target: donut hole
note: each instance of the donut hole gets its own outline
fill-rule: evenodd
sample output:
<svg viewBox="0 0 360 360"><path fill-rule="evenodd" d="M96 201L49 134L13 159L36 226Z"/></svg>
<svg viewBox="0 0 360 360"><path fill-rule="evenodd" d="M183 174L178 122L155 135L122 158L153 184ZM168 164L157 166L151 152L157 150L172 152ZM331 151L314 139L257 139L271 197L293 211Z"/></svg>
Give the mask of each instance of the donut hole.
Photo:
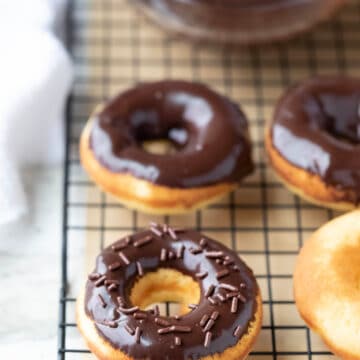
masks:
<svg viewBox="0 0 360 360"><path fill-rule="evenodd" d="M175 127L170 129L163 134L158 135L150 139L140 140L142 148L146 151L150 153L162 155L169 154L173 154L181 150L187 144L188 140L188 132L185 128Z"/></svg>
<svg viewBox="0 0 360 360"><path fill-rule="evenodd" d="M349 124L346 128L343 123L344 122L333 120L332 118L332 121L328 121L328 126L327 124L326 132L332 137L342 142L345 142L353 145L357 145L360 144L360 126L354 122L353 124Z"/></svg>
<svg viewBox="0 0 360 360"><path fill-rule="evenodd" d="M164 139L160 139L162 140L150 140L142 142L141 146L148 153L161 155L172 154L176 153L178 151L177 149L171 141Z"/></svg>
<svg viewBox="0 0 360 360"><path fill-rule="evenodd" d="M145 310L155 304L170 302L179 304L179 306L173 307L174 312L170 315L183 315L191 311L188 307L189 304L198 304L200 300L200 288L198 283L191 277L173 269L162 268L154 272L149 272L139 279L134 285L130 293L130 299L133 305Z"/></svg>
<svg viewBox="0 0 360 360"><path fill-rule="evenodd" d="M189 135L188 130L184 128L179 126L175 126L170 128L161 128L154 125L149 128L149 126L143 124L137 128L135 132L135 137L142 148L147 152L154 154L164 155L169 154L173 154L181 150L185 147L188 142Z"/></svg>
<svg viewBox="0 0 360 360"><path fill-rule="evenodd" d="M315 118L327 134L336 139L342 142L346 142L355 145L360 144L360 127L359 122L360 110L360 106L358 103L358 95L336 96L332 96L328 94L324 95L315 100L318 102L322 116Z"/></svg>

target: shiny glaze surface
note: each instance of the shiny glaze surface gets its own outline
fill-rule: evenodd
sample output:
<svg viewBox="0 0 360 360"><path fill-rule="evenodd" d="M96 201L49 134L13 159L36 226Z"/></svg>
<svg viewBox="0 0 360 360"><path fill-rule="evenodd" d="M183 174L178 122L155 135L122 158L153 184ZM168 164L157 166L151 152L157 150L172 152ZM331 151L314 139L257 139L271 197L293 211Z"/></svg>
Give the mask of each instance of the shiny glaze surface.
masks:
<svg viewBox="0 0 360 360"><path fill-rule="evenodd" d="M221 353L229 347L235 346L243 334L247 332L249 323L253 320L257 305L256 300L259 291L253 273L238 257L235 252L195 231L185 230L176 233L176 241L167 233L163 232L161 236L154 235L151 231L147 230L131 236L131 241L122 251L131 262L127 265L123 264L117 271L110 271L109 266L120 259L117 251L110 247L106 248L98 257L96 262L95 273L105 275L106 279L119 280L119 285L116 291L110 291L104 286L95 286L95 281L88 280L86 287L85 310L88 316L94 320L99 334L113 345L134 359L172 360L196 359L210 354ZM132 288L138 277L136 261L141 263L144 274L155 271L160 268L172 268L192 277L198 282L201 293L200 303L197 308L179 318L160 316L172 325L187 326L191 327L191 333L178 333L158 334L158 330L164 327L155 323L155 315L149 311L146 312L147 318L141 322L132 315L121 314L116 311L118 304L117 297L121 296L124 302L123 307L128 309L132 307L129 297ZM235 313L231 312L232 303L231 299L222 302L218 299L216 305L211 304L206 293L212 284L216 287L211 296L215 300L218 293L225 295L231 291L218 287L224 283L237 287L244 300L238 302L238 307ZM199 323L204 314L210 314L217 310L219 314L211 330L213 335L209 347L204 347L204 341L205 333ZM176 254L181 246L185 247L183 258L177 258L160 261L160 254L163 248ZM226 265L217 263L215 258L206 257L207 251L222 251L224 259L227 255L231 263ZM141 327L141 336L138 344L134 336L129 334L125 328L126 324L134 328ZM143 239L151 235L152 242L137 248L133 245L137 240ZM218 280L217 273L228 268L229 274ZM195 273L205 272L209 274L201 280L195 277ZM116 322L117 327L113 328L103 323L110 320ZM175 335L181 338L181 346L174 346ZM191 253L190 248L201 248L201 252L195 254ZM98 298L99 293L106 303L105 309ZM206 245L200 246L201 239L206 239ZM124 244L125 238L113 244ZM235 337L234 332L240 325L239 331Z"/></svg>
<svg viewBox="0 0 360 360"><path fill-rule="evenodd" d="M251 158L251 145L248 137L247 120L237 105L203 85L180 81L163 81L154 83L142 84L121 94L109 102L101 112L94 118L90 144L94 154L100 163L114 173L129 173L136 177L157 184L177 188L188 188L212 185L220 182L233 183L239 181L253 170L253 164ZM175 146L176 152L169 154L157 154L146 152L141 145L145 140L167 139Z"/></svg>
<svg viewBox="0 0 360 360"><path fill-rule="evenodd" d="M281 156L296 166L319 176L327 184L334 186L338 189L351 189L354 193L350 201L359 202L360 198L360 80L340 76L335 77L322 77L311 79L292 89L280 100L275 113L271 131L273 145Z"/></svg>

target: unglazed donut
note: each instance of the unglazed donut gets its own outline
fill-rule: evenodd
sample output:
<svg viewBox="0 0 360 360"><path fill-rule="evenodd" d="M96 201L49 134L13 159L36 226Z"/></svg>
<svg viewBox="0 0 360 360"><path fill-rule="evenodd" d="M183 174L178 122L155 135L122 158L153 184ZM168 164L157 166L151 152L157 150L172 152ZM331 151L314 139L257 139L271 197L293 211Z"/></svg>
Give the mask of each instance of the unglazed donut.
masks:
<svg viewBox="0 0 360 360"><path fill-rule="evenodd" d="M141 84L117 96L91 117L81 137L80 148L81 162L93 180L106 191L114 195L127 206L151 213L180 213L195 209L215 200L235 188L241 179L252 172L251 147L246 119L237 105L203 85L181 81L163 81L154 83ZM177 149L173 153L156 154L145 151L142 145L144 141L166 139Z"/></svg>
<svg viewBox="0 0 360 360"><path fill-rule="evenodd" d="M356 210L333 220L326 224L313 234L303 247L297 260L294 277L294 289L296 305L305 322L315 331L319 334L332 351L343 359L352 360L360 360L360 210Z"/></svg>
<svg viewBox="0 0 360 360"><path fill-rule="evenodd" d="M348 210L359 206L360 197L360 80L342 76L333 77L319 77L308 80L297 86L290 89L278 103L273 120L266 134L266 147L272 166L283 182L294 192L311 202L327 207L342 210Z"/></svg>
<svg viewBox="0 0 360 360"><path fill-rule="evenodd" d="M216 359L237 360L245 358L252 346L260 330L262 321L262 305L260 291L252 272L236 254L221 244L197 232L152 224L150 229L119 240L105 250L98 256L94 272L89 275L85 290L77 299L77 324L91 351L101 360L130 360L137 359L160 360ZM157 307L146 310L149 305L164 301L174 301L180 303L187 312L180 315L170 316L161 316Z"/></svg>

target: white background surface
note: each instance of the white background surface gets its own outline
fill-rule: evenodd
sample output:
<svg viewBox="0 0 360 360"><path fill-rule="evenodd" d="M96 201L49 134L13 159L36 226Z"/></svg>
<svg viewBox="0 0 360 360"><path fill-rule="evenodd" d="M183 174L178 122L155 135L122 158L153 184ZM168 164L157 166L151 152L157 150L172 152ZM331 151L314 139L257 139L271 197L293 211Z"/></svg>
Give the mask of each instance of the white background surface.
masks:
<svg viewBox="0 0 360 360"><path fill-rule="evenodd" d="M0 360L6 360L24 359L24 355L27 360L47 360L56 358L57 341L58 302L60 271L60 246L61 232L62 170L60 166L51 168L32 168L24 171L26 191L31 209L30 213L19 222L0 228L0 312L1 316L0 327Z"/></svg>

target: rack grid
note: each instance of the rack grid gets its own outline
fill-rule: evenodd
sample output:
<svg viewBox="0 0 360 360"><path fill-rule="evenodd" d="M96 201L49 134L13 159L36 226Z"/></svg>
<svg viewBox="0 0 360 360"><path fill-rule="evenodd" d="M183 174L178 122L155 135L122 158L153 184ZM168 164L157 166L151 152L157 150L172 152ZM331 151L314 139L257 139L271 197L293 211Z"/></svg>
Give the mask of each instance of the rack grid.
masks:
<svg viewBox="0 0 360 360"><path fill-rule="evenodd" d="M349 3L333 21L319 26L313 31L287 43L247 48L221 45L195 44L167 34L146 21L127 0L77 0L72 2L69 14L69 41L75 65L75 85L68 104L66 128L66 153L64 178L62 269L62 281L60 295L60 307L58 359L94 359L82 341L75 326L75 299L84 277L78 270L77 262L84 262L84 270L89 270L97 252L120 236L146 226L149 220L193 227L223 242L238 252L254 270L262 291L264 302L264 325L258 341L249 359L310 359L334 359L323 344L304 324L297 314L292 294L292 271L295 258L304 240L317 228L337 214L331 211L308 204L288 192L276 179L266 163L263 141L264 127L271 117L274 105L281 94L291 84L313 75L343 73L360 76L360 3L356 0ZM178 78L203 82L240 103L249 119L251 136L253 141L256 172L242 183L238 190L207 208L186 216L149 216L124 208L111 197L101 192L89 179L81 167L78 154L78 139L85 122L95 106L120 91L138 82L156 80L163 78ZM86 248L77 248L82 240Z"/></svg>

